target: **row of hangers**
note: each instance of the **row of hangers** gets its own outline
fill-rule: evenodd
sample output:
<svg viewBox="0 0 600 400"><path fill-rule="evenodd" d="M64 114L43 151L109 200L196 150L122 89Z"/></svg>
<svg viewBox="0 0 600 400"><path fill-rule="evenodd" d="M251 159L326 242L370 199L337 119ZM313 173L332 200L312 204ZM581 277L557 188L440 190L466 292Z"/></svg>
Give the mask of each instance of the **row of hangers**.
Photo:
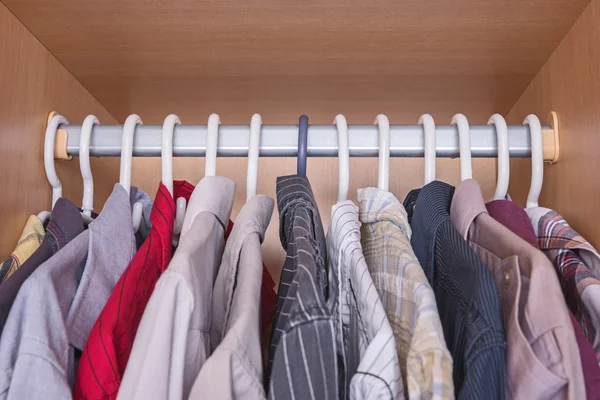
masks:
<svg viewBox="0 0 600 400"><path fill-rule="evenodd" d="M93 126L100 123L95 115L89 115L84 120L81 127L79 161L83 183L82 216L85 223L90 223L93 209L93 179L89 158L90 139ZM543 156L541 123L533 113L522 122L530 127L532 158L532 179L527 201L527 207L537 207L543 180ZM498 178L493 200L506 198L509 184L510 162L507 121L499 114L494 114L487 123L495 126L498 143ZM45 133L44 162L46 175L52 188L52 207L62 195L62 185L56 173L54 162L54 151L55 137L59 124L70 124L64 116L56 115L50 119ZM349 187L349 155L348 128L346 118L339 113L333 120L338 132L339 175L337 201L346 201ZM166 117L162 126L161 155L162 183L173 196L173 135L175 126L182 123L178 117L172 113ZM143 121L138 115L132 114L126 120L123 127L119 183L130 194L133 144L135 129ZM253 114L250 125L250 138L248 154L247 188L246 199L257 194L258 164L262 119L259 114ZM389 187L389 162L390 124L386 115L380 113L375 120L379 133L379 167L378 188L387 191ZM424 131L425 184L436 179L436 129L432 115L424 114L418 120ZM457 126L459 137L461 180L472 179L470 131L467 118L462 114L455 114L450 123ZM205 165L205 176L215 176L220 119L217 114L211 114L208 120ZM306 175L308 117L302 115L299 122L298 149L298 174ZM186 200L179 197L176 201L176 215L174 229L174 242L181 232L186 208ZM142 219L142 205L136 202L132 207L133 229L138 232ZM44 223L50 215L50 211L43 211L38 215Z"/></svg>

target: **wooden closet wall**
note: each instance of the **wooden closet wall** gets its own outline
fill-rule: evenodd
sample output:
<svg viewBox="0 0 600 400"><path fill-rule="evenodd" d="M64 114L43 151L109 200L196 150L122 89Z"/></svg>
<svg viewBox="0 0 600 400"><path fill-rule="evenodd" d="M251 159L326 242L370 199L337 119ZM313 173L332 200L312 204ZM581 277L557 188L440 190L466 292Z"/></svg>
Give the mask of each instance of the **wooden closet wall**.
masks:
<svg viewBox="0 0 600 400"><path fill-rule="evenodd" d="M311 123L331 123L335 115L342 112L350 123L372 123L377 113L386 113L393 124L415 124L422 113L432 113L437 123L448 124L454 113L463 112L472 124L485 124L493 112L503 113L511 123L521 123L527 113L537 113L543 120L550 109L558 112L561 124L561 161L546 168L541 204L556 209L596 246L600 245L600 228L594 221L600 194L592 167L599 167L593 154L600 125L598 93L600 0L556 1L551 7L538 0L528 0L509 5L500 1L383 1L375 7L356 1L340 7L318 1L300 7L294 2L268 2L268 6L248 5L233 1L203 3L138 1L95 4L77 1L4 0L0 7L0 135L2 139L0 173L6 183L0 202L0 214L5 222L0 234L0 257L8 256L28 215L50 207L50 189L43 170L43 133L47 112L57 110L74 123L81 123L86 114L94 113L103 124L122 123L129 113L139 113L146 123L160 124L168 113L178 114L184 123L205 123L212 112L219 113L223 123L248 124L253 112L261 113L264 124L297 123L298 114L308 113ZM337 189L337 159L308 159L308 173L326 226ZM423 159L392 159L390 190L401 200L410 189L423 185ZM118 177L118 159L94 159L95 208L99 211ZM259 192L275 197L275 177L295 172L295 159L259 159ZM218 158L217 173L234 179L238 186L233 218L245 201L246 159ZM135 158L132 183L154 196L160 177L160 160ZM352 159L350 197L354 200L356 188L377 183L377 159ZM278 216L275 212L264 244L265 261L277 279L284 254L278 240ZM79 205L82 187L78 161L57 164L65 195ZM510 193L523 204L530 180L530 159L513 161ZM494 191L496 170L494 159L474 159L473 172L488 199ZM179 158L174 165L174 177L195 183L203 176L204 159ZM438 159L438 178L457 185L459 181L458 160ZM181 23L189 13L203 17L191 27Z"/></svg>

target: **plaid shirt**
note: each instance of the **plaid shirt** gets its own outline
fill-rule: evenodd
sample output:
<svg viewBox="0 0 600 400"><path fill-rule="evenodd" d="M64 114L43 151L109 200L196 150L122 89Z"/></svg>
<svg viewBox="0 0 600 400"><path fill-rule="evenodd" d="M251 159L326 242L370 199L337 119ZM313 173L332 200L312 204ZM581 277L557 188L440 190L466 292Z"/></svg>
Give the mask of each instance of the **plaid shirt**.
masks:
<svg viewBox="0 0 600 400"><path fill-rule="evenodd" d="M0 271L0 283L4 282L41 246L45 233L45 231L41 221L36 215L31 215L28 220L23 230L16 247L9 258L1 264Z"/></svg>
<svg viewBox="0 0 600 400"><path fill-rule="evenodd" d="M540 249L547 255L554 265L559 277L567 305L575 317L589 341L593 344L597 357L600 363L600 280L596 277L600 275L600 254L556 212L546 208L538 207L525 210L530 218L537 236Z"/></svg>
<svg viewBox="0 0 600 400"><path fill-rule="evenodd" d="M404 207L391 193L375 188L358 189L357 197L360 212L362 247L368 267L394 332L402 376L407 393L407 398L427 398L450 399L454 398L454 387L452 377L452 358L447 348L434 293L410 245L411 230Z"/></svg>

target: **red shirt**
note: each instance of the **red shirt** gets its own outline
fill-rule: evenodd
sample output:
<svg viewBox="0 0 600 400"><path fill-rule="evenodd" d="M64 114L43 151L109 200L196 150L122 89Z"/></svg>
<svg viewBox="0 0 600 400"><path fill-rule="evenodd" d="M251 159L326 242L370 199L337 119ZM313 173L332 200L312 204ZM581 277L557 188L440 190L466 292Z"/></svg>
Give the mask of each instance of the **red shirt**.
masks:
<svg viewBox="0 0 600 400"><path fill-rule="evenodd" d="M150 217L152 227L147 238L121 276L91 332L81 358L73 391L73 399L116 399L122 377L125 370L140 321L147 303L160 276L167 267L172 257L172 236L176 206L175 202L165 186L161 183L155 198ZM183 181L174 181L174 194L176 198L183 197L188 201L195 186Z"/></svg>

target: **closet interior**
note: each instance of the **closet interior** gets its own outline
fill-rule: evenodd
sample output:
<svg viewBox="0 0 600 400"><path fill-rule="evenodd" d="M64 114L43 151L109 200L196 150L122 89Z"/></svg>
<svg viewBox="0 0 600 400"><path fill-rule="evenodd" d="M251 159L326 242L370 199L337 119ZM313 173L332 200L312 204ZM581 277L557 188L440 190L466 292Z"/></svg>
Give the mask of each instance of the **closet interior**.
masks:
<svg viewBox="0 0 600 400"><path fill-rule="evenodd" d="M254 113L263 118L256 192L277 199L276 178L296 173L298 120L301 114L309 117L307 172L326 233L338 195L339 169L336 115L343 115L348 125L350 148L348 199L356 201L357 188L378 187L379 155L380 115L386 116L390 125L389 191L402 201L413 188L422 187L425 169L422 115L431 114L437 127L436 179L458 186L461 181L461 160L455 115L463 113L471 127L472 178L480 184L486 202L494 196L499 169L496 129L488 123L493 114L501 114L508 125L510 157L509 196L525 208L532 180L532 137L525 119L531 113L539 118L543 135L543 183L538 205L555 210L595 248L600 248L600 159L595 153L600 144L600 0L510 1L487 0L431 1L281 1L101 0L0 0L0 175L4 184L0 201L0 260L9 258L29 216L52 208L53 192L44 167L45 133L53 115L65 117L54 125L57 139L53 142L56 173L62 184L62 195L82 207L83 182L79 161L84 119L94 114L99 122L91 131L90 163L93 176L93 211L98 214L120 178L122 126L131 114L141 117L133 142L131 184L154 197L161 179L161 127L169 114L177 115L181 123L175 130L172 178L197 184L204 176L211 113L220 119L216 175L231 178L237 186L231 219L235 219L246 200L250 125ZM287 254L281 243L277 205L262 244L263 263L277 283Z"/></svg>

